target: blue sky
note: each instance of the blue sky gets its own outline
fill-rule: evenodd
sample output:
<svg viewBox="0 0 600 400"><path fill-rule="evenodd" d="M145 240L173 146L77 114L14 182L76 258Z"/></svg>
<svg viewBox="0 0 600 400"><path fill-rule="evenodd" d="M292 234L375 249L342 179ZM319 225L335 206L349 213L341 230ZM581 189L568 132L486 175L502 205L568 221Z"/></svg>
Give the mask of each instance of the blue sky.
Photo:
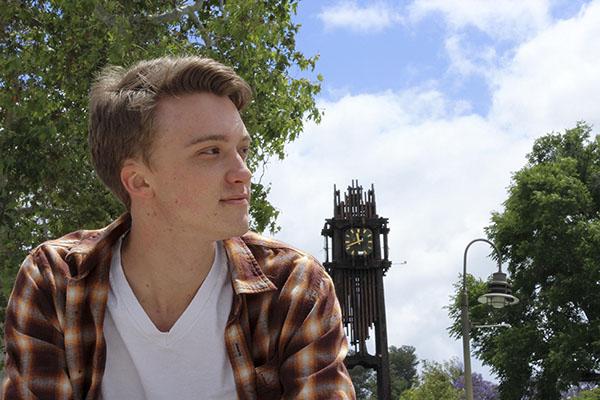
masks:
<svg viewBox="0 0 600 400"><path fill-rule="evenodd" d="M463 75L452 69L452 60L445 47L447 35L452 31L464 39L463 47L472 53L492 47L497 53L496 65L501 62L501 58L509 56L521 38L510 35L500 37L481 30L466 21L464 26L454 29L441 10L433 10L419 17L410 17L411 7L420 2L400 1L393 2L371 1L305 1L300 3L296 19L302 26L298 38L298 49L309 55L320 54L318 71L326 77L322 97L331 98L348 91L354 93L404 89L416 86L434 87L453 99L461 99L469 102L474 112L483 115L488 112L490 105L490 86L485 77L478 74ZM397 13L400 20L381 28L368 27L363 28L341 21L327 24L327 11L335 12L345 8L353 8L358 11L379 8L383 12ZM548 2L548 17L555 20L571 18L578 13L585 1L565 0ZM506 7L512 7L508 0Z"/></svg>
<svg viewBox="0 0 600 400"><path fill-rule="evenodd" d="M401 24L396 25L382 31L370 32L357 31L346 28L338 29L326 27L319 17L320 7L315 7L318 2L306 2L300 4L298 21L302 24L302 30L298 37L298 47L306 54L320 54L319 70L326 78L324 95L328 96L327 89L346 89L353 92L374 91L389 89L402 89L443 74L445 70L444 64L443 43L436 39L444 33L439 18L433 18L434 24L420 24L418 32L412 32Z"/></svg>
<svg viewBox="0 0 600 400"><path fill-rule="evenodd" d="M298 47L306 54L320 54L319 71L325 78L324 88L322 96L330 99L343 92L370 92L386 90L400 90L419 85L430 85L434 80L452 90L454 85L447 80L443 82L439 81L446 73L447 56L444 51L443 35L445 30L443 20L438 16L433 15L411 28L401 23L391 25L387 28L370 32L347 27L327 27L319 16L329 6L339 6L339 3L302 2L300 6L297 20L302 26L298 39Z"/></svg>
<svg viewBox="0 0 600 400"><path fill-rule="evenodd" d="M262 182L272 182L271 200L281 212L279 220L282 229L275 237L304 249L323 260L321 231L325 218L331 217L333 184L344 189L355 178L365 187L375 184L379 214L390 219L390 248L393 265L385 280L389 344L415 346L419 358L440 361L462 356L461 343L449 338L445 328L451 324L444 308L461 269L463 248L473 239L484 236L484 227L489 225L491 212L501 210L513 173L523 167L534 140L546 133L571 128L581 119L598 128L600 121L600 1L547 0L415 0L398 2L380 1L301 1L296 19L302 26L297 37L298 48L308 55L321 54L316 71L325 77L317 105L325 112L321 124L307 123L300 139L288 145L286 159L270 163ZM478 244L469 252L469 271L482 279L490 275L495 266L486 247ZM474 359L473 369L494 380L490 370Z"/></svg>

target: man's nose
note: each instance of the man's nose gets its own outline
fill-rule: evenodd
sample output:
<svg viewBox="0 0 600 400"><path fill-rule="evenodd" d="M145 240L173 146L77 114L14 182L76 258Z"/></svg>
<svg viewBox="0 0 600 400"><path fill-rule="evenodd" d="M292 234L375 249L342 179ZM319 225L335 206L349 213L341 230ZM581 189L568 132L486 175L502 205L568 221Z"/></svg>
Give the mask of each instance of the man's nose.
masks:
<svg viewBox="0 0 600 400"><path fill-rule="evenodd" d="M252 174L248 167L246 162L244 158L238 153L235 158L235 160L227 174L226 178L228 182L233 183L247 183L251 180Z"/></svg>

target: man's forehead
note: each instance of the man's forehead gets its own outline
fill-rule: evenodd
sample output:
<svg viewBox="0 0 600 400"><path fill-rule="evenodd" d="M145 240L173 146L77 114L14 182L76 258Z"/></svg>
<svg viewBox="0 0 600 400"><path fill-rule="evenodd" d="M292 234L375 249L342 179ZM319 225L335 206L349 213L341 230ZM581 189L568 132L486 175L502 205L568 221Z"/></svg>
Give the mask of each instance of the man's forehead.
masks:
<svg viewBox="0 0 600 400"><path fill-rule="evenodd" d="M185 143L185 147L190 147L202 143L210 141L227 142L233 139L231 134L216 133L208 134L199 134L191 135L190 139ZM239 140L241 142L251 142L251 137L244 128L244 133Z"/></svg>
<svg viewBox="0 0 600 400"><path fill-rule="evenodd" d="M202 136L242 132L246 136L248 133L237 109L229 98L208 93L197 93L176 97L168 97L160 100L157 104L154 115L154 131L166 133L176 130L180 138L187 142Z"/></svg>
<svg viewBox="0 0 600 400"><path fill-rule="evenodd" d="M194 92L175 95L163 96L158 100L154 108L155 113L172 113L174 114L190 112L209 113L220 110L221 112L230 111L234 111L239 114L236 107L229 97L225 96L221 96L208 92Z"/></svg>

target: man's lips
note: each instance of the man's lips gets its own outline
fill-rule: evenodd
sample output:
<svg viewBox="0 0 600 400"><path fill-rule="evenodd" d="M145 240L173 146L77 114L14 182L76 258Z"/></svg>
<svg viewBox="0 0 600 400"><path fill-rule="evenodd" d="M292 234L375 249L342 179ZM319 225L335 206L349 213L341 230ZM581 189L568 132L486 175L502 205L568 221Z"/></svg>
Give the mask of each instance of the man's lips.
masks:
<svg viewBox="0 0 600 400"><path fill-rule="evenodd" d="M249 202L249 195L241 194L243 195L237 195L228 197L220 200L222 203L229 204L248 204Z"/></svg>

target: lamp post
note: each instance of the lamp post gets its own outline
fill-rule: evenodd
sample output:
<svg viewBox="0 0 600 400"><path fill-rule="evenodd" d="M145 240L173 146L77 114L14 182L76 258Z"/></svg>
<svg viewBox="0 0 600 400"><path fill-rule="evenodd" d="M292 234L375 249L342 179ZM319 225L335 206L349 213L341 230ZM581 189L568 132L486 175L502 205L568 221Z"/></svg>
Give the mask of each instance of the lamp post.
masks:
<svg viewBox="0 0 600 400"><path fill-rule="evenodd" d="M470 333L471 325L469 317L468 304L467 277L467 252L471 245L477 242L483 242L487 243L493 248L496 253L498 264L498 272L494 273L488 283L488 292L478 298L479 303L488 304L496 308L501 308L507 305L516 304L520 301L516 297L512 296L512 291L506 279L506 274L501 271L501 255L497 247L490 241L486 239L475 239L466 246L464 254L463 271L463 280L461 310L461 316L463 344L464 367L466 400L473 400L473 389L471 367L470 340Z"/></svg>

